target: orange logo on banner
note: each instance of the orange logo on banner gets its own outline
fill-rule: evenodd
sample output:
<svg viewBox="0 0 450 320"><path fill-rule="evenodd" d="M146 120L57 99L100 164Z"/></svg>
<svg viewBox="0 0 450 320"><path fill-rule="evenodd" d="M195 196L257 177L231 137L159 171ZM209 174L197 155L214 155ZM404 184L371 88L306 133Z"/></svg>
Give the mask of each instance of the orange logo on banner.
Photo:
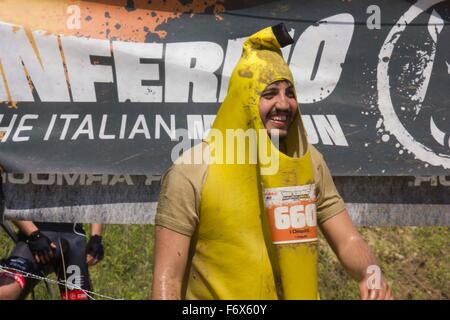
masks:
<svg viewBox="0 0 450 320"><path fill-rule="evenodd" d="M273 188L265 190L265 197L266 209L268 216L271 229L273 244L280 244L306 242L317 240L317 233L316 200L314 194L314 185L301 186L284 188Z"/></svg>

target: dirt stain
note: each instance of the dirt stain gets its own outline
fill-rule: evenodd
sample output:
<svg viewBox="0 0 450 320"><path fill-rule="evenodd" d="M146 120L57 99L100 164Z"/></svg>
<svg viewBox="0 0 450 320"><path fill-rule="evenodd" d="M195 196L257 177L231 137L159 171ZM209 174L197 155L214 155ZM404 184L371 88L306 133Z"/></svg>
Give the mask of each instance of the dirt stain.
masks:
<svg viewBox="0 0 450 320"><path fill-rule="evenodd" d="M253 76L253 72L249 69L240 69L238 72L239 76L246 78L252 78Z"/></svg>
<svg viewBox="0 0 450 320"><path fill-rule="evenodd" d="M192 17L197 14L203 13L207 10L212 9L217 21L221 21L220 13L224 12L225 8L222 1L214 0L194 0L190 1L170 0L159 0L155 1L141 0L128 1L110 0L85 1L65 0L56 1L50 0L30 0L26 1L10 0L1 0L0 5L0 21L20 26L34 30L45 30L52 34L73 35L101 39L114 39L126 41L144 42L149 32L156 35L162 40L167 36L167 32L161 28L169 21L180 18L184 14L188 14ZM79 21L80 28L75 28L68 23L75 20ZM117 25L121 25L120 29L116 28L109 29L108 25ZM72 11L68 8L78 8L78 11Z"/></svg>

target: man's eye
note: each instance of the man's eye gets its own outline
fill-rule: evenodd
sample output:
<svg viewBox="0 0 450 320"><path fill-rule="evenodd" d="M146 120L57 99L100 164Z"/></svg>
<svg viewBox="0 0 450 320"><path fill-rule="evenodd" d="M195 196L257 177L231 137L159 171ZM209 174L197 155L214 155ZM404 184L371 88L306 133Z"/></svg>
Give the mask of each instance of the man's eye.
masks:
<svg viewBox="0 0 450 320"><path fill-rule="evenodd" d="M293 90L291 89L286 91L286 96L290 98L295 98L295 94Z"/></svg>
<svg viewBox="0 0 450 320"><path fill-rule="evenodd" d="M275 93L273 92L266 92L262 94L262 97L266 99L270 99L274 97L275 95Z"/></svg>

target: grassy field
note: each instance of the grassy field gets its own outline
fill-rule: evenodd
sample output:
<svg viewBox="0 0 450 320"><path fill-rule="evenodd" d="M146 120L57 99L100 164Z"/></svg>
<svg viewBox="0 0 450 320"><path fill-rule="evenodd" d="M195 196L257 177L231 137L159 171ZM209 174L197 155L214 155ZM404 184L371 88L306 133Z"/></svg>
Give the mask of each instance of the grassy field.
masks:
<svg viewBox="0 0 450 320"><path fill-rule="evenodd" d="M361 233L373 248L384 272L394 290L395 298L400 299L448 299L450 292L450 257L449 253L450 237L450 227L396 227L394 228L360 228ZM94 291L107 296L124 299L148 299L152 275L153 226L149 225L107 225L104 235L105 257L101 263L91 268L91 273L94 286ZM348 277L326 242L321 237L320 242L319 271L319 288L322 299L358 299L358 284ZM35 299L58 299L58 290L56 286L52 285L53 294L48 294L43 284L39 284L35 291ZM12 248L13 244L2 230L0 232L0 257L5 257ZM50 279L56 278L51 274Z"/></svg>

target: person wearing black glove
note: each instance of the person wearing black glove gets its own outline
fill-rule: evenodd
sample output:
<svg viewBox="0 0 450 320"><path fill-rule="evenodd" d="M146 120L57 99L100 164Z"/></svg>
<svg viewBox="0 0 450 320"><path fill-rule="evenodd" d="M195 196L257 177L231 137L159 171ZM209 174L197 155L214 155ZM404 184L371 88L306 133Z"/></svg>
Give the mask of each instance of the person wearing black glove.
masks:
<svg viewBox="0 0 450 320"><path fill-rule="evenodd" d="M56 250L56 244L52 243L50 239L38 230L36 230L30 234L27 239L26 242L35 259L37 263L45 264L50 262L53 258Z"/></svg>
<svg viewBox="0 0 450 320"><path fill-rule="evenodd" d="M102 242L102 238L101 234L102 230L102 224L91 224L91 236L86 246L86 262L89 266L93 266L103 259L104 255L104 248Z"/></svg>
<svg viewBox="0 0 450 320"><path fill-rule="evenodd" d="M47 223L28 221L12 221L19 229L19 240L8 258L1 261L1 266L10 272L0 272L0 300L7 299L25 299L39 280L25 276L28 274L47 275L51 272L55 272L59 282L67 281L75 287L59 285L61 300L85 300L90 297L85 292L93 291L88 268L98 263L104 257L104 249L102 243L102 224L91 224L91 236L88 242L82 225L69 223Z"/></svg>

